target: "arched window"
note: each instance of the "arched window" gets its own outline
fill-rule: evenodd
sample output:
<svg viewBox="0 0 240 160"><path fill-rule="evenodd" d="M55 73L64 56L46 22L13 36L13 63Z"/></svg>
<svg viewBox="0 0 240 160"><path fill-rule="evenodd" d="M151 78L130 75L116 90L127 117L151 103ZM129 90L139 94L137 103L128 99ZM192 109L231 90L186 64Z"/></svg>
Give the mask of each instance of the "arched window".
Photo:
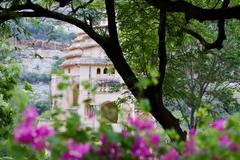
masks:
<svg viewBox="0 0 240 160"><path fill-rule="evenodd" d="M69 69L68 67L68 73L72 72L71 71L70 67Z"/></svg>
<svg viewBox="0 0 240 160"><path fill-rule="evenodd" d="M117 123L118 119L118 108L116 104L114 103L116 102L107 101L101 104L101 119L106 122L111 123Z"/></svg>
<svg viewBox="0 0 240 160"><path fill-rule="evenodd" d="M101 74L101 69L99 68L97 68L97 73L98 75Z"/></svg>
<svg viewBox="0 0 240 160"><path fill-rule="evenodd" d="M103 74L107 74L108 73L108 69L106 67L105 69L104 67Z"/></svg>
<svg viewBox="0 0 240 160"><path fill-rule="evenodd" d="M78 102L79 88L79 84L77 84L73 87L72 94L73 98L72 101L73 99L72 103L73 101L72 105L74 106L78 106L79 105Z"/></svg>

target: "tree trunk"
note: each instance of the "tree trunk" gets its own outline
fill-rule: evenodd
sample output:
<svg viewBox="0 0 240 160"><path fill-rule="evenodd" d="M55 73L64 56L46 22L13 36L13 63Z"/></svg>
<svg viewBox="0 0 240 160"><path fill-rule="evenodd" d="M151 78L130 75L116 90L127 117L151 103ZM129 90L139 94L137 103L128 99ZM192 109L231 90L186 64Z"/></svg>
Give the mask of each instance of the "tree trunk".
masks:
<svg viewBox="0 0 240 160"><path fill-rule="evenodd" d="M150 102L151 106L151 111L150 111L153 116L162 126L165 130L168 129L174 129L180 137L180 140L185 140L186 138L186 132L181 129L180 125L179 120L174 117L171 112L166 109L163 102L163 99L159 91L159 88L156 86L150 86L145 90L144 97L148 98Z"/></svg>
<svg viewBox="0 0 240 160"><path fill-rule="evenodd" d="M108 45L104 46L104 49L106 53L112 62L113 62L114 66L123 79L128 88L135 97L135 98L139 99L144 98L148 98L150 102L151 108L151 113L156 120L161 124L164 129L173 129L177 132L181 139L181 140L185 140L186 138L186 132L183 131L180 126L179 121L179 120L174 117L164 106L163 101L162 92L159 87L160 86L150 86L141 93L137 87L136 86L138 82L138 80L135 76L122 54L122 51L120 47L115 45L111 42L109 42Z"/></svg>
<svg viewBox="0 0 240 160"><path fill-rule="evenodd" d="M195 108L191 108L190 121L190 125L189 126L190 128L188 129L196 128L196 125L197 121L196 123L195 113L196 109Z"/></svg>

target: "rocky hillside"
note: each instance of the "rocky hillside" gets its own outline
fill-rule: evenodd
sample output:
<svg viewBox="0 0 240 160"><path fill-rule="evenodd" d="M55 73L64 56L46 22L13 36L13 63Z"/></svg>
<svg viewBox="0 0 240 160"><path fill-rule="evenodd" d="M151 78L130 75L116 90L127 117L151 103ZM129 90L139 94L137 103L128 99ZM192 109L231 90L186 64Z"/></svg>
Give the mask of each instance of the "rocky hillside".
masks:
<svg viewBox="0 0 240 160"><path fill-rule="evenodd" d="M43 111L47 109L51 104L50 97L50 90L51 74L52 68L57 61L61 60L64 55L64 49L66 46L66 44L62 44L62 47L54 48L47 48L46 46L34 47L28 47L18 52L14 53L14 57L17 57L20 62L21 69L22 71L21 78L20 80L22 84L26 81L30 83L32 85L33 95L32 104L38 106L36 107L40 107Z"/></svg>
<svg viewBox="0 0 240 160"><path fill-rule="evenodd" d="M55 26L56 30L53 34L53 36L47 35L48 29L45 29L50 26L43 24L40 28L34 28L29 24L25 24L30 30L32 35L30 39L24 38L20 38L22 39L14 42L14 43L17 48L20 48L20 50L12 54L19 60L22 71L21 78L20 80L22 85L26 81L30 83L32 87L33 92L32 105L39 107L40 111L44 111L48 109L51 104L50 93L51 74L53 67L56 67L63 59L64 54L67 47L71 44L71 39L72 41L75 37L74 35L77 31L70 28L75 29L74 27L67 25L63 23L57 22L57 26ZM61 28L61 32L59 34L59 28ZM66 41L63 40L66 39L66 35L68 37ZM43 36L44 33L48 36ZM56 23L54 20L52 23ZM40 31L45 30L47 31Z"/></svg>

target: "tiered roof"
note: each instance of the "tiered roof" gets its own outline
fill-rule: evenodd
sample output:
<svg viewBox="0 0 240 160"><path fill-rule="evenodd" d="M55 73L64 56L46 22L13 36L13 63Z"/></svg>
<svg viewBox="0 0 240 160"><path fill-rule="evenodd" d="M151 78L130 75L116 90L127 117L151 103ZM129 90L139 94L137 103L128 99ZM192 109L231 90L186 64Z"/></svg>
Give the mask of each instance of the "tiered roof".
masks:
<svg viewBox="0 0 240 160"><path fill-rule="evenodd" d="M67 50L68 53L64 56L65 60L64 61L60 66L64 68L69 66L78 65L112 65L112 63L108 58L104 57L104 58L100 56L100 55L96 57L96 56L87 55L85 54L85 50L92 48L96 48L94 47L100 48L100 50L102 50L99 44L98 44L92 39L84 32L83 31L79 33L78 33L76 38L73 42L72 44Z"/></svg>
<svg viewBox="0 0 240 160"><path fill-rule="evenodd" d="M75 59L77 60L71 59L73 60L66 61L61 64L61 67L65 67L75 65L82 65L80 64L85 65L104 65L102 64L107 65L112 65L111 61L107 59L103 58L94 58L89 56L89 57L82 56L80 59Z"/></svg>

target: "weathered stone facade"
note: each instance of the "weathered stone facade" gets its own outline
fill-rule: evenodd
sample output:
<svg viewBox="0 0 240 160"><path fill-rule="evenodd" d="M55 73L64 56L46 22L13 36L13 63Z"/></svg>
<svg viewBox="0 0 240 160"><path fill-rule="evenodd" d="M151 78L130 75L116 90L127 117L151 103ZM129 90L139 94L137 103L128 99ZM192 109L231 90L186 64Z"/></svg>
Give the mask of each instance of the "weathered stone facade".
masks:
<svg viewBox="0 0 240 160"><path fill-rule="evenodd" d="M56 75L52 75L51 88L51 94L53 98L52 103L52 107L58 106L65 110L71 109L76 110L79 114L81 118L82 122L88 126L94 127L98 127L98 118L104 119L108 122L113 124L118 129L117 123L122 119L126 119L127 116L134 113L134 106L130 103L125 103L120 105L120 107L115 103L117 99L123 97L123 92L127 91L126 89L116 90L111 90L111 88L115 86L123 83L123 81L119 74L115 70L111 61L107 57L103 49L93 40L84 32L79 32L76 39L74 40L72 44L67 50L68 53L64 57L64 62L60 65L64 72L70 79L65 80L61 77ZM63 90L59 90L57 86L62 82L69 83L70 85L67 89ZM120 116L118 112L120 108L125 108L127 112L124 117ZM90 84L90 88L96 87L95 93L90 89L86 89L83 83L86 82ZM93 111L100 111L101 114L97 117L95 113L92 117ZM92 100L89 104L83 103L87 98Z"/></svg>

